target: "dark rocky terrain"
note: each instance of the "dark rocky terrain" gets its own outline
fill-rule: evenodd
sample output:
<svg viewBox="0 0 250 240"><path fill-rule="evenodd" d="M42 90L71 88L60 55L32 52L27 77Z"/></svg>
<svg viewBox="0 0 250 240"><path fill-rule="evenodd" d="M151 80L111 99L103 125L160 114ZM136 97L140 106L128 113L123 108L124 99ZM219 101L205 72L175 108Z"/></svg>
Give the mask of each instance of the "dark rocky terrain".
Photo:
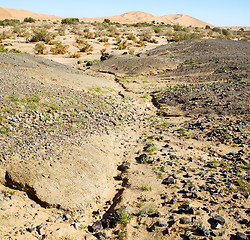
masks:
<svg viewBox="0 0 250 240"><path fill-rule="evenodd" d="M38 58L22 55L1 55L0 72L0 100L1 104L0 123L1 167L0 220L1 227L0 236L4 239L240 239L249 239L249 181L249 95L250 47L249 42L242 42L219 40L189 40L159 47L134 57L128 56L114 57L93 65L84 73ZM101 72L110 73L115 76L113 80L113 91L107 91L99 85L89 89L88 77L98 84L110 80L94 78ZM37 63L37 70L32 70Z"/></svg>

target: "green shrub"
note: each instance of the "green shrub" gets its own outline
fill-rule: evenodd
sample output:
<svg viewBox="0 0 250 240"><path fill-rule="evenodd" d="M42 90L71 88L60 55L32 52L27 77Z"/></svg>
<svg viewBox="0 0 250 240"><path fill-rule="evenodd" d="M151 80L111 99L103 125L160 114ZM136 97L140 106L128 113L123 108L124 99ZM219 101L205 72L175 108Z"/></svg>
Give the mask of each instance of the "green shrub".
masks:
<svg viewBox="0 0 250 240"><path fill-rule="evenodd" d="M104 19L103 23L108 23L108 24L112 22L108 19Z"/></svg>
<svg viewBox="0 0 250 240"><path fill-rule="evenodd" d="M146 30L148 31L144 31L141 35L140 38L140 40L144 41L148 41L148 42L151 40L152 36L152 32L150 30Z"/></svg>
<svg viewBox="0 0 250 240"><path fill-rule="evenodd" d="M127 49L128 45L128 44L127 40L123 40L119 43L117 43L118 49L121 50Z"/></svg>
<svg viewBox="0 0 250 240"><path fill-rule="evenodd" d="M79 19L77 18L64 18L66 19L62 19L61 24L75 24L79 23Z"/></svg>
<svg viewBox="0 0 250 240"><path fill-rule="evenodd" d="M8 52L8 48L7 50L3 45L0 45L0 52Z"/></svg>
<svg viewBox="0 0 250 240"><path fill-rule="evenodd" d="M33 18L31 17L27 18L28 17L24 18L24 22L33 23L37 21Z"/></svg>
<svg viewBox="0 0 250 240"><path fill-rule="evenodd" d="M46 43L48 43L52 40L53 40L55 36L50 32L46 29L42 28L43 29L35 29L34 28L33 33L30 38L26 39L27 42L37 42L42 41Z"/></svg>
<svg viewBox="0 0 250 240"><path fill-rule="evenodd" d="M56 41L52 44L55 46L52 46L50 50L52 53L53 54L55 55L60 54L66 54L69 47L68 45L63 45L61 41Z"/></svg>
<svg viewBox="0 0 250 240"><path fill-rule="evenodd" d="M47 49L44 43L42 42L43 43L38 43L35 45L33 49L34 49L35 54L46 54L47 53Z"/></svg>
<svg viewBox="0 0 250 240"><path fill-rule="evenodd" d="M127 37L128 40L136 41L136 36L132 33L130 33Z"/></svg>
<svg viewBox="0 0 250 240"><path fill-rule="evenodd" d="M93 51L93 46L86 41L87 40L82 39L81 40L77 42L77 48L81 51L79 52L84 52L88 53L92 51Z"/></svg>
<svg viewBox="0 0 250 240"><path fill-rule="evenodd" d="M230 36L231 34L228 30L224 29L222 29L222 34L226 36Z"/></svg>
<svg viewBox="0 0 250 240"><path fill-rule="evenodd" d="M3 19L5 20L0 20L0 26L14 26L20 23L20 21L16 19Z"/></svg>

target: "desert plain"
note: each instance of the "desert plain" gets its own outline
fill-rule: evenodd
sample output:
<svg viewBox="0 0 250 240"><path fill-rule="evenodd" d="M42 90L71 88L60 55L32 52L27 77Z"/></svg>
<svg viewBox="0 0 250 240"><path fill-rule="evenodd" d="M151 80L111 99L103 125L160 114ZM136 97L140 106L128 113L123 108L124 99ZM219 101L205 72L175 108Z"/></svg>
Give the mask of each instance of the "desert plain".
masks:
<svg viewBox="0 0 250 240"><path fill-rule="evenodd" d="M217 27L185 15L158 17L143 12L132 12L120 16L91 19L64 19L53 16L38 15L27 11L18 12L1 8L0 33L0 225L1 239L155 239L249 239L249 180L249 109L250 33L248 27Z"/></svg>

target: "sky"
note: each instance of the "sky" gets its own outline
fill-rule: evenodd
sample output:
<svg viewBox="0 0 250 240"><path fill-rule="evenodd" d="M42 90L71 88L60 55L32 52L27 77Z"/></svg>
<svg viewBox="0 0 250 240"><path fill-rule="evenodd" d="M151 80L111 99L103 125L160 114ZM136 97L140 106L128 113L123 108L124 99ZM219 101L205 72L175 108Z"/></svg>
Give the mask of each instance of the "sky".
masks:
<svg viewBox="0 0 250 240"><path fill-rule="evenodd" d="M98 17L119 15L131 11L141 11L150 13L156 16L161 16L171 14L185 14L196 18L216 26L250 26L250 0L191 0L122 0L124 1L100 0L40 0L36 1L32 0L0 0L0 6L6 8L23 9L38 13L55 15L61 17L75 17L79 18L88 17Z"/></svg>

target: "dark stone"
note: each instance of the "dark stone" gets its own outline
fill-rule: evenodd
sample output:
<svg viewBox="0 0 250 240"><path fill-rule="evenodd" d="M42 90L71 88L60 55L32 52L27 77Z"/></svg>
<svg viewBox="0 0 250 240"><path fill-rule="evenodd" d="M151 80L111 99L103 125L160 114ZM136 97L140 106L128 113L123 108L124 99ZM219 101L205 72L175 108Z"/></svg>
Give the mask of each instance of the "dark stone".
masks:
<svg viewBox="0 0 250 240"><path fill-rule="evenodd" d="M225 218L220 215L218 215L213 218L212 219L213 222L216 223L220 223L218 224L224 225L225 223Z"/></svg>
<svg viewBox="0 0 250 240"><path fill-rule="evenodd" d="M124 172L131 168L131 163L125 162L123 162L119 167L118 165L118 170Z"/></svg>
<svg viewBox="0 0 250 240"><path fill-rule="evenodd" d="M161 220L155 223L155 225L159 227L164 227L168 225L169 224L165 221Z"/></svg>
<svg viewBox="0 0 250 240"><path fill-rule="evenodd" d="M249 240L248 236L247 235L243 233L237 232L236 237L237 240Z"/></svg>
<svg viewBox="0 0 250 240"><path fill-rule="evenodd" d="M91 233L92 232L99 231L103 229L102 222L100 221L95 222L91 227L91 231L92 229Z"/></svg>
<svg viewBox="0 0 250 240"><path fill-rule="evenodd" d="M181 219L180 217L180 223L183 224L187 224L191 223L191 219L186 217L182 217Z"/></svg>
<svg viewBox="0 0 250 240"><path fill-rule="evenodd" d="M171 184L175 184L176 182L176 180L171 176L167 178L162 181L162 184L168 185Z"/></svg>
<svg viewBox="0 0 250 240"><path fill-rule="evenodd" d="M210 231L209 230L205 228L199 228L201 227L197 228L198 233L202 235L202 236L206 236L210 235Z"/></svg>

